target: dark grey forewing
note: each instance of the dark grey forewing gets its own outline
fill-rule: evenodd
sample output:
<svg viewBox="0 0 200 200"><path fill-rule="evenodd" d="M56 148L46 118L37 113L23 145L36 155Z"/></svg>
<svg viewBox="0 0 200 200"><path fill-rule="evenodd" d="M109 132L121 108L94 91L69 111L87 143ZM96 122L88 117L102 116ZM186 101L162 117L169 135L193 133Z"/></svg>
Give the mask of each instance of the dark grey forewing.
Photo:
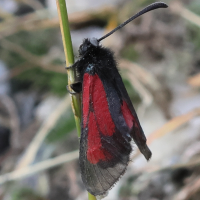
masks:
<svg viewBox="0 0 200 200"><path fill-rule="evenodd" d="M102 161L96 164L92 164L88 161L87 156L87 134L86 129L82 130L82 134L80 144L80 160L79 158L82 179L86 188L89 192L95 196L102 195L106 194L114 185L125 172L128 164L129 162L129 155L132 150L130 144L125 141L121 138L119 137L120 133L119 132L114 134L112 138L102 139L106 143L110 142L109 143L110 146L108 148L104 146L108 152L112 154L113 155L113 159L108 162L104 162Z"/></svg>
<svg viewBox="0 0 200 200"><path fill-rule="evenodd" d="M121 93L122 99L123 100L127 103L128 107L130 110L136 121L139 126L139 129L135 127L133 123L133 125L132 130L131 128L130 134L132 137L134 141L137 145L141 152L145 157L148 161L150 159L152 154L147 145L146 144L146 138L143 131L136 113L129 96L123 82L121 77L119 73L116 73L115 76L116 83L117 87Z"/></svg>
<svg viewBox="0 0 200 200"><path fill-rule="evenodd" d="M102 195L106 194L109 189L113 187L113 186L124 173L126 169L129 162L129 156L132 150L130 143L130 138L127 134L123 134L118 130L117 126L112 136L107 136L99 131L101 140L102 148L106 150L112 157L107 160L102 162L102 160L95 164L90 163L87 158L88 138L88 124L85 128L84 128L82 123L82 127L80 143L80 157L79 159L82 179L87 190L92 194L96 196L98 195ZM94 110L90 110L90 112L94 112L95 117L98 118L98 117ZM116 97L111 92L112 99ZM93 85L93 86L95 90L95 85ZM97 124L97 122L95 121L93 122ZM109 127L109 124L105 125ZM88 118L87 120L87 125L88 123ZM98 125L97 126L100 131ZM84 81L83 84L84 86Z"/></svg>

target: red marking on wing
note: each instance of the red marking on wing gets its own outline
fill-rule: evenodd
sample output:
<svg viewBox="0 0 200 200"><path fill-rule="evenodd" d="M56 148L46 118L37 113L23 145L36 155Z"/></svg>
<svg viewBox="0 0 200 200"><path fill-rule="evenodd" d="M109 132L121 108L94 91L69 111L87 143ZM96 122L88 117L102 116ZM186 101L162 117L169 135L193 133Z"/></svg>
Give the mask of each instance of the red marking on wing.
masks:
<svg viewBox="0 0 200 200"><path fill-rule="evenodd" d="M128 107L127 103L124 101L123 100L123 105L121 107L122 113L127 125L128 125L129 128L132 128L133 124L133 121L134 123L135 121L134 126L138 127L137 123L129 108Z"/></svg>
<svg viewBox="0 0 200 200"><path fill-rule="evenodd" d="M82 100L83 107L82 110L83 124L84 128L86 127L88 115L89 113L89 108L90 94L90 90L89 92L91 83L90 75L86 73L85 72L83 79L83 85Z"/></svg>
<svg viewBox="0 0 200 200"><path fill-rule="evenodd" d="M87 153L87 159L93 164L97 164L100 160L104 161L112 159L112 155L102 147L101 137L108 136L112 136L115 130L115 125L113 121L110 113L107 99L103 84L101 80L97 74L93 75L90 75L87 73L84 74L83 83L83 124L84 128L86 127L87 123L87 118L88 120L88 141L87 146L88 144ZM100 133L102 134L100 137Z"/></svg>
<svg viewBox="0 0 200 200"><path fill-rule="evenodd" d="M101 80L97 74L96 73L93 77L92 75L93 83L92 100L93 104L94 112L97 119L98 127L99 127L102 134L108 136L112 136L115 130L115 125L112 119L109 109L108 102L106 96L106 92L105 92L103 84Z"/></svg>
<svg viewBox="0 0 200 200"><path fill-rule="evenodd" d="M89 112L90 104L93 109L95 114L97 118L98 127L100 128L101 133L108 136L112 136L115 130L115 125L111 117L110 110L109 112L108 102L106 96L106 92L105 92L103 84L101 80L97 74L93 75L90 75L87 73L84 74L83 83L83 124L85 129L87 121L87 120Z"/></svg>
<svg viewBox="0 0 200 200"><path fill-rule="evenodd" d="M104 149L102 149L101 138L100 139L100 134L98 130L97 123L95 119L95 116L93 112L90 112L89 118L88 129L88 143L87 158L90 163L95 164L99 162L101 160L103 161L111 159L113 157Z"/></svg>

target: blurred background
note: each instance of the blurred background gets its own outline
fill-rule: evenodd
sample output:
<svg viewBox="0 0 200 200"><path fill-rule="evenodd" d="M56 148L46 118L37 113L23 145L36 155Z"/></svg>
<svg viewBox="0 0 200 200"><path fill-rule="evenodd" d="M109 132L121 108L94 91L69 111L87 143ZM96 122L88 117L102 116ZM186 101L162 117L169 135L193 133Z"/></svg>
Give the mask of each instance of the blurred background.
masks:
<svg viewBox="0 0 200 200"><path fill-rule="evenodd" d="M87 200L87 194L80 176L78 161L78 154L79 142L76 132L75 125L70 103L70 97L66 90L67 80L64 55L55 0L0 0L0 200ZM138 115L153 154L152 159L147 163L135 145L131 162L126 173L109 193L105 200L200 200L200 52L200 0L165 0L169 8L156 10L147 14L132 22L102 42L104 46L111 48L115 53L124 82ZM152 0L103 0L99 1L85 0L66 0L69 16L70 25L75 56L78 57L78 49L84 38L100 37L152 2Z"/></svg>

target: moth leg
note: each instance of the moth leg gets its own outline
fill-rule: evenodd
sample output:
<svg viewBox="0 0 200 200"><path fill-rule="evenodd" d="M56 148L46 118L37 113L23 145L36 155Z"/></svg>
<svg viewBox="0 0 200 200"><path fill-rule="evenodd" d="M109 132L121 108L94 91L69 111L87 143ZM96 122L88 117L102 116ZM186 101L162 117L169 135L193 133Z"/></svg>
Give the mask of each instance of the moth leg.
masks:
<svg viewBox="0 0 200 200"><path fill-rule="evenodd" d="M75 82L77 83L69 84L71 85L66 87L69 93L73 95L78 93L82 92L82 83L80 82ZM71 88L74 92L73 92L69 89Z"/></svg>
<svg viewBox="0 0 200 200"><path fill-rule="evenodd" d="M70 85L70 87L77 93L83 92L82 91L82 83L80 82L76 82Z"/></svg>
<svg viewBox="0 0 200 200"><path fill-rule="evenodd" d="M72 65L67 67L66 65L65 68L65 69L69 69L76 68L79 60L78 60Z"/></svg>
<svg viewBox="0 0 200 200"><path fill-rule="evenodd" d="M72 95L78 94L76 93L78 92L71 91L68 85L67 84L66 88L68 92Z"/></svg>
<svg viewBox="0 0 200 200"><path fill-rule="evenodd" d="M69 67L65 66L65 69L69 69L74 68L74 65L70 65L72 66L67 66Z"/></svg>

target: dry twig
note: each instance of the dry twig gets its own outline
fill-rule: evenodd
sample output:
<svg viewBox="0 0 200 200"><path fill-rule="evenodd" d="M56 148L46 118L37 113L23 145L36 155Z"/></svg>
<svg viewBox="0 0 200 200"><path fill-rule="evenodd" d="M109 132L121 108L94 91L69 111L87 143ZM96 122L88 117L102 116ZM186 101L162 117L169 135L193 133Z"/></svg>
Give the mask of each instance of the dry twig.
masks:
<svg viewBox="0 0 200 200"><path fill-rule="evenodd" d="M126 78L127 76L129 80L132 85L136 91L137 91L141 98L146 107L150 106L153 101L153 98L151 94L144 86L139 80L135 74L134 72L133 74L131 69L130 71L126 73Z"/></svg>
<svg viewBox="0 0 200 200"><path fill-rule="evenodd" d="M168 7L171 8L173 12L174 12L182 17L188 21L199 27L200 27L200 16L197 15L191 11L183 7L182 3L178 1L174 1L176 2L172 2L171 4L172 5Z"/></svg>
<svg viewBox="0 0 200 200"><path fill-rule="evenodd" d="M147 143L150 144L155 140L161 137L170 132L175 130L183 125L195 117L200 115L200 108L197 108L183 115L176 117L172 119L164 125L161 128L154 132L149 135Z"/></svg>
<svg viewBox="0 0 200 200"><path fill-rule="evenodd" d="M11 130L11 144L12 148L16 149L20 147L19 137L20 125L19 118L17 112L17 110L15 104L11 98L9 96L5 95L0 95L0 100L1 102L4 106L9 115L9 127Z"/></svg>
<svg viewBox="0 0 200 200"><path fill-rule="evenodd" d="M4 39L2 39L1 42L1 46L20 55L21 56L28 62L32 65L38 66L42 67L43 69L53 71L59 73L63 73L65 72L63 66L64 65L56 65L56 68L55 66L50 64L50 60L49 59L47 63L47 59L44 58L46 57L42 57L34 55L26 50L22 47L17 44L14 43Z"/></svg>
<svg viewBox="0 0 200 200"><path fill-rule="evenodd" d="M171 117L170 116L169 109L168 110L169 102L169 94L165 87L156 79L153 74L147 71L147 70L136 63L134 63L124 59L121 59L120 62L120 67L122 67L129 70L132 74L130 77L130 74L128 75L131 81L132 77L133 79L137 79L140 84L141 85L142 85L143 90L140 90L140 88L136 87L135 88L144 100L146 103L146 105L150 105L152 103L153 99L157 105L163 110L166 117L167 118Z"/></svg>
<svg viewBox="0 0 200 200"><path fill-rule="evenodd" d="M199 116L200 114L200 108L197 108L183 115L176 117L172 119L157 130L151 133L147 138L147 144L150 145L154 141L172 131L176 130L189 121L195 117ZM137 150L134 155L133 155L131 159L133 159L139 155L139 150Z"/></svg>
<svg viewBox="0 0 200 200"><path fill-rule="evenodd" d="M187 200L192 199L194 198L195 200L195 195L196 193L199 197L198 193L200 192L200 176L196 177L196 176L194 177L193 175L192 179L192 181L190 177L190 182L187 183L189 184L187 184L178 192L173 199L176 200L184 200L182 199Z"/></svg>
<svg viewBox="0 0 200 200"><path fill-rule="evenodd" d="M145 87L143 83L138 75L138 74L135 68L136 66L137 65L127 60L121 59L120 62L119 66L122 68L127 69L128 71L125 76L129 78L129 80L136 91L137 91L145 105L148 106L152 103L153 99L152 95L151 94ZM139 67L137 66L137 68L141 68Z"/></svg>
<svg viewBox="0 0 200 200"><path fill-rule="evenodd" d="M1 175L0 178L0 184L3 184L9 181L11 181L24 178L25 177L34 174L43 170L46 170L57 166L73 160L78 158L78 150L75 151L61 155L51 159L48 159L42 162L35 164L31 166L22 168L6 174Z"/></svg>
<svg viewBox="0 0 200 200"><path fill-rule="evenodd" d="M40 9L42 10L37 10L37 12L31 13L18 17L10 17L12 18L6 21L2 21L0 24L0 40L4 38L17 33L21 31L33 31L42 29L53 28L58 28L59 26L59 22L58 18L53 18L52 15L51 11L46 9ZM71 24L76 23L82 23L90 20L94 20L96 18L102 18L112 13L116 12L115 8L111 6L107 6L109 7L103 7L96 10L85 12L87 11L78 12L69 14L69 21Z"/></svg>
<svg viewBox="0 0 200 200"><path fill-rule="evenodd" d="M200 73L197 74L187 79L189 80L187 81L188 83L189 84L194 87L200 87Z"/></svg>
<svg viewBox="0 0 200 200"><path fill-rule="evenodd" d="M62 114L62 113L66 112L66 110L70 105L70 99L69 95L66 95L64 99L62 101L55 109L43 124L39 131L36 134L34 138L30 144L21 160L16 167L16 169L24 168L29 165L34 161L36 154L39 148L47 135L50 131L55 125L58 120Z"/></svg>

